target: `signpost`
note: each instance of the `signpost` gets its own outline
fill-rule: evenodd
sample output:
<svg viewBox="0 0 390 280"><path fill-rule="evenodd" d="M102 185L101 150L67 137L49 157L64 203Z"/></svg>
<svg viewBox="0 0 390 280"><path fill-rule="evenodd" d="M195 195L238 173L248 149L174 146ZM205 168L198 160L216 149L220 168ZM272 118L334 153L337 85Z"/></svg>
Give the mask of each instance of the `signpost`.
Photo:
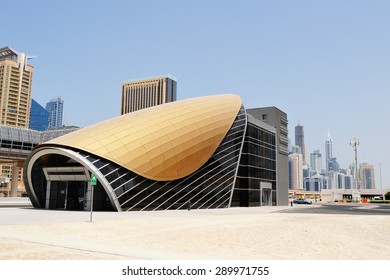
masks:
<svg viewBox="0 0 390 280"><path fill-rule="evenodd" d="M90 222L92 222L93 205L93 199L94 187L97 183L96 174L92 173L91 176L91 203L90 218Z"/></svg>

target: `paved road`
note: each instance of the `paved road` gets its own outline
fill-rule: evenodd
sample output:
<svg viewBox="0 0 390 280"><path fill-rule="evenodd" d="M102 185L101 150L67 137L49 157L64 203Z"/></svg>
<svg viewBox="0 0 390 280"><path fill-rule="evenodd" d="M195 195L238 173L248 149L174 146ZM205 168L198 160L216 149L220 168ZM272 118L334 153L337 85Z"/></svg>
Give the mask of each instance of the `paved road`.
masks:
<svg viewBox="0 0 390 280"><path fill-rule="evenodd" d="M323 204L319 206L317 205L295 205L291 208L285 209L278 211L284 213L298 213L321 214L334 214L357 215L390 215L390 204L363 204L348 203L344 204Z"/></svg>
<svg viewBox="0 0 390 280"><path fill-rule="evenodd" d="M57 211L42 209L34 209L31 204L28 198L0 198L0 208L1 212L0 219L0 224L17 224L32 223L48 221L72 221L89 220L89 211ZM246 211L246 213L268 212L291 213L326 214L362 215L386 215L390 216L390 204L373 204L351 203L338 204L338 203L330 204L296 205L292 207L285 206L275 207L236 208L231 208L230 211L206 210L196 212L207 214L208 211L212 211L213 214L220 213L226 213ZM94 212L94 220L126 219L130 216L135 215L142 215L146 213L128 213L106 212Z"/></svg>

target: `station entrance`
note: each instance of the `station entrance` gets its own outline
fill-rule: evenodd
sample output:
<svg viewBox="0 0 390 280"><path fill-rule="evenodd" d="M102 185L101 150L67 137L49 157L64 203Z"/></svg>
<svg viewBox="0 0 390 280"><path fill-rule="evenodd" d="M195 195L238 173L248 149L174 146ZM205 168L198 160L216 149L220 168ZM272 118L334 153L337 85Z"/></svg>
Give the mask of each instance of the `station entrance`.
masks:
<svg viewBox="0 0 390 280"><path fill-rule="evenodd" d="M87 211L91 209L91 196L92 192L91 179L91 175L88 169L82 166L72 166L68 167L44 167L43 172L46 179L46 192L45 209L71 210L80 211L86 210ZM106 192L100 182L98 182L94 187L93 206L93 210L104 211L113 211L113 208Z"/></svg>
<svg viewBox="0 0 390 280"><path fill-rule="evenodd" d="M81 167L47 167L43 169L47 181L46 192L46 203L45 208L50 209L77 210L85 210L89 207L88 203L88 195L90 176L89 172L86 168L79 166Z"/></svg>
<svg viewBox="0 0 390 280"><path fill-rule="evenodd" d="M260 185L260 206L272 206L272 184L267 182L261 182Z"/></svg>
<svg viewBox="0 0 390 280"><path fill-rule="evenodd" d="M71 210L85 210L87 207L86 201L87 203L88 182L86 181L52 181L50 188L51 189L50 194L51 198L56 197L56 199L51 199L51 203L50 208L58 209Z"/></svg>

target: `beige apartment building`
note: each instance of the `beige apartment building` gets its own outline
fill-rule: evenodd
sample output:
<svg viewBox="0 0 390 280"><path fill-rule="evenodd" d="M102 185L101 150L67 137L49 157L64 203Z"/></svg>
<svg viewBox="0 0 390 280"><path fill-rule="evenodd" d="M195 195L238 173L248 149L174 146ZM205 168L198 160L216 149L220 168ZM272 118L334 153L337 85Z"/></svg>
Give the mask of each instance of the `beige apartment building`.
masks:
<svg viewBox="0 0 390 280"><path fill-rule="evenodd" d="M31 104L31 92L34 67L26 62L32 57L14 50L9 47L0 48L0 125L21 128L29 128L29 124ZM11 180L11 182L19 177L18 183L19 187L18 188L19 192L24 189L23 183L21 181L21 170L18 166L19 162L11 162L7 159L0 159L0 177L5 179L0 182Z"/></svg>
<svg viewBox="0 0 390 280"><path fill-rule="evenodd" d="M169 75L157 77L152 78L129 81L125 81L122 85L121 104L121 115L125 114L146 108L170 102L176 101L176 95L177 81L173 76Z"/></svg>
<svg viewBox="0 0 390 280"><path fill-rule="evenodd" d="M19 53L8 47L0 48L0 124L9 126L27 128L29 127L29 121L31 101L31 92L33 72L34 69L32 65L27 64L28 59L33 58L28 56L23 53Z"/></svg>

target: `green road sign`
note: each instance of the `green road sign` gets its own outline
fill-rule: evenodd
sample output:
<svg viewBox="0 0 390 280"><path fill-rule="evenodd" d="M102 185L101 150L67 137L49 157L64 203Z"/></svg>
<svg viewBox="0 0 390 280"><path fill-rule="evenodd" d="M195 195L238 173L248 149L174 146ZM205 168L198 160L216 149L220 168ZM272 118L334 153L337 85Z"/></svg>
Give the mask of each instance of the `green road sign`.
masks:
<svg viewBox="0 0 390 280"><path fill-rule="evenodd" d="M91 185L96 185L97 183L96 174L92 173L91 176Z"/></svg>

